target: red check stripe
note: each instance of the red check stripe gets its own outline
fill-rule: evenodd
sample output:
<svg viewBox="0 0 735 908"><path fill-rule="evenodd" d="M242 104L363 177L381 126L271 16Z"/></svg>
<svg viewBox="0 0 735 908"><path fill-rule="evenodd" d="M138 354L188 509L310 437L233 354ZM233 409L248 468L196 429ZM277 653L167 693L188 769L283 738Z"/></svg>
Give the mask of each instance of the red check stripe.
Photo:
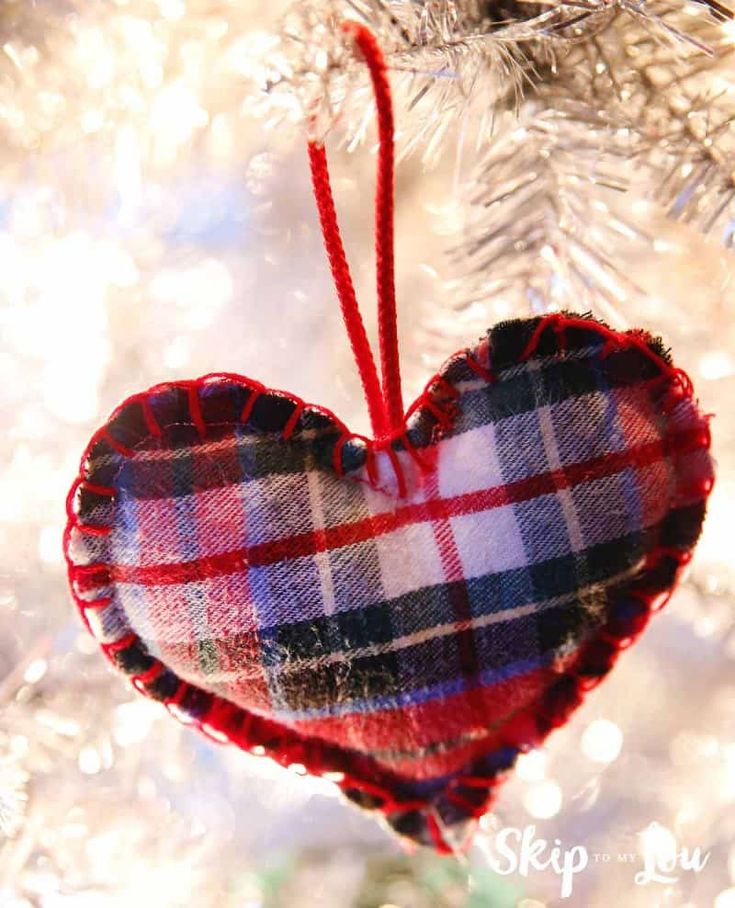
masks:
<svg viewBox="0 0 735 908"><path fill-rule="evenodd" d="M471 606L464 575L460 553L455 539L451 523L448 519L432 520L431 525L441 561L449 598L456 620L460 624L471 620ZM456 636L457 652L462 672L468 679L480 672L473 634L466 631L459 631ZM434 471L427 479L426 485L430 502L441 501L438 476Z"/></svg>
<svg viewBox="0 0 735 908"><path fill-rule="evenodd" d="M389 513L371 516L355 522L304 533L186 562L144 566L118 564L109 566L109 578L114 581L145 586L181 584L242 571L249 567L259 567L335 549L365 541L415 523L438 521L480 512L544 495L557 493L560 488L567 488L609 476L630 468L642 468L671 456L695 451L702 448L702 433L700 429L671 433L658 441L619 452L614 452L558 470L537 475L490 489L408 505ZM93 564L76 577L79 591L95 583Z"/></svg>

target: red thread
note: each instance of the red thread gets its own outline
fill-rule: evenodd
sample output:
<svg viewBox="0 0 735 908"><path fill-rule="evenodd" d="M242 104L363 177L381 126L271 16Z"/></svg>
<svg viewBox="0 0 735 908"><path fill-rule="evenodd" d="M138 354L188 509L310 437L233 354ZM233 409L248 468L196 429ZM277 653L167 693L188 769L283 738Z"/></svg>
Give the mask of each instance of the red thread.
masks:
<svg viewBox="0 0 735 908"><path fill-rule="evenodd" d="M99 609L107 607L112 601L112 596L107 596L96 600L88 601L80 600L81 607L85 609Z"/></svg>
<svg viewBox="0 0 735 908"><path fill-rule="evenodd" d="M347 440L347 436L343 434L335 444L333 452L333 465L336 475L341 477L344 476L344 471L342 461L342 454L343 448Z"/></svg>
<svg viewBox="0 0 735 908"><path fill-rule="evenodd" d="M447 800L464 810L470 817L478 818L484 814L488 808L483 804L479 806L462 797L453 790L449 790L446 794ZM487 789L487 780L483 780L484 784L483 787Z"/></svg>
<svg viewBox="0 0 735 908"><path fill-rule="evenodd" d="M432 389L437 393L442 394L452 400L457 400L460 396L459 390L451 385L443 378L439 377L434 380L432 384Z"/></svg>
<svg viewBox="0 0 735 908"><path fill-rule="evenodd" d="M427 826L434 844L434 846L438 853L445 855L454 853L452 848L448 845L442 834L433 809L429 809L426 813Z"/></svg>
<svg viewBox="0 0 735 908"><path fill-rule="evenodd" d="M144 420L147 428L149 432L153 437L160 438L162 434L162 430L155 417L148 395L143 395L141 399L141 404Z"/></svg>
<svg viewBox="0 0 735 908"><path fill-rule="evenodd" d="M85 491L103 497L113 497L116 493L115 488L94 484L83 479L79 484Z"/></svg>
<svg viewBox="0 0 735 908"><path fill-rule="evenodd" d="M358 779L347 776L340 782L340 787L344 790L349 790L353 789L380 799L382 805L385 806L393 803L392 795L383 787L368 780Z"/></svg>
<svg viewBox="0 0 735 908"><path fill-rule="evenodd" d="M211 741L218 744L223 744L230 743L229 737L228 737L226 732L219 730L213 726L208 726L206 723L202 722L197 724L198 730ZM225 736L225 740L217 736L219 735ZM213 734L214 731L217 734Z"/></svg>
<svg viewBox="0 0 735 908"><path fill-rule="evenodd" d="M408 421L416 411L422 408L432 415L435 421L445 430L451 427L455 415L449 406L441 406L435 398L434 390L437 383L440 379L438 375L431 378L417 399L411 404L406 412L405 423L407 426ZM459 392L457 391L456 396L459 396ZM449 387L448 383L444 383Z"/></svg>
<svg viewBox="0 0 735 908"><path fill-rule="evenodd" d="M656 551L656 555L662 557L668 557L677 561L681 564L688 564L691 559L693 553L691 552L682 553L679 549L673 547L661 546ZM650 556L646 559L648 564L653 563L653 559Z"/></svg>
<svg viewBox="0 0 735 908"><path fill-rule="evenodd" d="M206 434L206 425L202 413L201 404L198 393L198 385L195 383L187 387L190 414L194 425L200 438L204 438Z"/></svg>
<svg viewBox="0 0 735 908"><path fill-rule="evenodd" d="M242 410L240 417L240 421L243 423L247 423L251 415L256 402L262 391L261 387L250 386L250 395Z"/></svg>
<svg viewBox="0 0 735 908"><path fill-rule="evenodd" d="M209 725L216 730L223 725L225 720L232 715L236 708L227 701L221 698L214 698L211 703L206 713L201 720L204 724Z"/></svg>
<svg viewBox="0 0 735 908"><path fill-rule="evenodd" d="M382 386L379 378L359 308L339 228L331 186L325 148L321 143L310 142L308 148L313 187L325 245L346 328L365 394L374 435L379 438L399 432L404 422L404 412L401 387L395 291L394 238L394 128L391 95L385 60L375 37L365 26L348 21L343 27L352 33L369 69L376 101L379 142L375 211L377 300Z"/></svg>
<svg viewBox="0 0 735 908"><path fill-rule="evenodd" d="M379 809L386 814L419 810L426 808L429 802L425 799L415 799L408 801L401 801L395 798L390 791L377 783L346 776L338 785L344 791L355 790L379 799L381 803L372 809Z"/></svg>
<svg viewBox="0 0 735 908"><path fill-rule="evenodd" d="M115 653L121 650L125 649L134 644L138 641L138 636L133 632L131 632L118 640L108 643L101 644L101 648L108 653Z"/></svg>
<svg viewBox="0 0 735 908"><path fill-rule="evenodd" d="M491 371L482 366L472 354L471 351L467 350L465 356L465 361L470 369L481 378L490 383L498 381Z"/></svg>
<svg viewBox="0 0 735 908"><path fill-rule="evenodd" d="M563 322L560 320L556 320L553 325L553 329L556 334L558 348L561 353L565 352L567 343L566 338L566 329L567 323Z"/></svg>
<svg viewBox="0 0 735 908"><path fill-rule="evenodd" d="M400 437L405 449L423 473L428 473L431 469L430 464L419 454L417 449L410 440L408 433L405 433Z"/></svg>
<svg viewBox="0 0 735 908"><path fill-rule="evenodd" d="M526 361L537 349L541 336L547 327L563 317L561 313L552 313L539 321L531 336L527 345L519 357L520 362Z"/></svg>
<svg viewBox="0 0 735 908"><path fill-rule="evenodd" d="M84 524L76 520L75 523L75 527L83 534L95 536L109 536L112 532L112 527L107 525Z"/></svg>
<svg viewBox="0 0 735 908"><path fill-rule="evenodd" d="M650 607L651 612L655 614L663 610L670 600L674 591L674 586L668 590L653 596L649 595ZM681 576L681 571L677 571L677 577Z"/></svg>
<svg viewBox="0 0 735 908"><path fill-rule="evenodd" d="M435 401L428 395L422 404L433 414L439 424L445 429L451 427L452 418L450 413L444 409Z"/></svg>
<svg viewBox="0 0 735 908"><path fill-rule="evenodd" d="M111 580L110 566L108 564L98 563L86 565L76 565L72 563L71 568L71 577L77 589L83 592L109 584Z"/></svg>
<svg viewBox="0 0 735 908"><path fill-rule="evenodd" d="M176 691L173 696L166 701L167 708L172 707L178 707L186 694L188 687L187 683L179 679Z"/></svg>
<svg viewBox="0 0 735 908"><path fill-rule="evenodd" d="M693 394L693 385L689 376L686 371L680 368L676 368L673 373L680 387L682 392L685 397L691 397Z"/></svg>
<svg viewBox="0 0 735 908"><path fill-rule="evenodd" d="M608 338L604 343L601 352L601 358L605 359L613 353L619 350L620 346L616 338Z"/></svg>
<svg viewBox="0 0 735 908"><path fill-rule="evenodd" d="M134 451L117 440L106 430L101 433L101 437L108 443L110 447L118 453L127 458L134 457Z"/></svg>
<svg viewBox="0 0 735 908"><path fill-rule="evenodd" d="M166 669L162 662L156 661L149 669L144 672L137 675L131 676L131 681L136 688L136 689L141 690L141 686L149 683L156 679Z"/></svg>
<svg viewBox="0 0 735 908"><path fill-rule="evenodd" d="M284 440L289 440L303 412L304 406L303 402L299 402L295 406L293 411L282 431L282 436Z"/></svg>
<svg viewBox="0 0 735 908"><path fill-rule="evenodd" d="M378 477L375 454L373 446L369 445L366 449L366 470L369 484L374 487L376 487L378 482Z"/></svg>
<svg viewBox="0 0 735 908"><path fill-rule="evenodd" d="M522 362L530 358L537 349L542 335L548 327L552 327L557 335L560 350L563 333L571 327L589 331L594 330L604 338L603 351L621 350L635 348L655 364L661 373L676 383L684 392L686 397L693 396L693 386L686 372L669 364L649 345L650 335L639 330L632 330L624 333L618 332L603 324L583 316L568 316L561 313L554 313L541 318L519 360Z"/></svg>

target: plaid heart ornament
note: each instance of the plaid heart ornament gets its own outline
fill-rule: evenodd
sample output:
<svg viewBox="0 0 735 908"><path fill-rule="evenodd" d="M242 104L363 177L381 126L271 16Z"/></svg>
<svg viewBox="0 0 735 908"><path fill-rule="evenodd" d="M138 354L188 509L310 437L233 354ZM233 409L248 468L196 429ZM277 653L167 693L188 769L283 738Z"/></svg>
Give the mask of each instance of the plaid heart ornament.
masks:
<svg viewBox="0 0 735 908"><path fill-rule="evenodd" d="M518 756L563 723L667 599L699 536L713 476L707 419L698 411L687 376L674 367L660 342L641 332L615 332L589 317L563 313L499 324L471 348L452 357L404 413L390 319L381 323L384 382L380 387L350 295L338 281L340 244L330 257L376 431L371 439L354 434L331 412L234 374L159 385L124 402L92 438L69 496L66 552L71 589L83 619L111 661L138 689L211 737L333 779L352 802L381 813L398 834L444 852L460 847ZM315 187L326 172L320 148L311 147ZM377 58L369 32L357 35L368 62ZM326 237L334 209L317 195Z"/></svg>
<svg viewBox="0 0 735 908"><path fill-rule="evenodd" d="M161 385L124 403L93 439L72 492L67 549L72 590L87 624L111 660L145 694L162 701L186 719L247 749L260 748L284 764L302 764L313 773L339 772L344 791L361 805L380 808L399 833L444 848L453 839L447 830L485 811L494 789L521 750L534 746L578 704L585 690L600 680L671 589L699 534L712 477L707 421L698 411L683 375L672 367L658 343L637 333L615 334L592 320L564 315L498 325L476 348L451 358L410 411L401 434L384 447L352 435L332 413L233 375Z"/></svg>

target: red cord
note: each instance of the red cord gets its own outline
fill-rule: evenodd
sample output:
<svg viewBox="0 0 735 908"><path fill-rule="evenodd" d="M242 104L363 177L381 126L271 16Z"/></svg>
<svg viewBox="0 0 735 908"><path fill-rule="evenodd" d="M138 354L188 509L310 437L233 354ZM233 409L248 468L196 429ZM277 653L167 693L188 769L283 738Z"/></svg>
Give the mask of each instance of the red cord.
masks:
<svg viewBox="0 0 735 908"><path fill-rule="evenodd" d="M394 263L394 123L390 85L388 80L386 62L376 38L370 30L356 23L348 22L344 27L352 32L370 70L376 104L379 138L379 151L376 193L376 252L377 294L379 310L379 339L384 398L391 428L396 431L403 423L404 411L401 388L396 306Z"/></svg>
<svg viewBox="0 0 735 908"><path fill-rule="evenodd" d="M387 418L379 378L358 304L338 225L330 181L325 146L310 141L308 147L314 194L319 214L322 232L336 290L341 306L343 318L360 376L368 407L373 432L376 437L384 435L388 430Z"/></svg>
<svg viewBox="0 0 735 908"><path fill-rule="evenodd" d="M376 38L366 26L347 21L343 27L352 33L370 71L376 102L379 138L379 151L376 193L376 263L379 339L382 380L382 390L362 319L360 314L339 228L330 184L326 153L323 145L309 142L309 153L313 185L325 244L344 320L368 405L374 435L378 437L401 432L404 420L397 328L394 264L394 126L391 95L385 60Z"/></svg>

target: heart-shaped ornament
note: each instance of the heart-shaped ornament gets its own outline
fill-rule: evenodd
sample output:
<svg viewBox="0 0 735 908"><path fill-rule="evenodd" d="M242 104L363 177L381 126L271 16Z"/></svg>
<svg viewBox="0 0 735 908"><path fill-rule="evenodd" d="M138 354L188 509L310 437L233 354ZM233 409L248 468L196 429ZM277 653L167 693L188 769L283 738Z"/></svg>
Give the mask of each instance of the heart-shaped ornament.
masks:
<svg viewBox="0 0 735 908"><path fill-rule="evenodd" d="M455 847L469 820L486 811L498 783L518 755L565 721L587 689L597 683L670 592L699 535L712 478L707 420L698 412L686 377L672 366L659 343L639 332L615 333L592 319L564 314L498 324L474 349L452 356L407 414L401 433L381 444L352 434L332 413L237 375L219 375L161 385L127 400L93 437L70 495L67 554L72 591L88 626L112 661L137 687L209 733L317 774L333 773L346 794L362 806L380 809L398 833L443 850Z"/></svg>
<svg viewBox="0 0 735 908"><path fill-rule="evenodd" d="M446 852L461 846L520 751L533 747L564 721L668 596L700 533L712 472L707 421L697 410L687 376L674 368L659 342L641 332L617 333L590 318L565 313L497 325L478 345L451 358L405 414L401 397L393 273L393 123L385 61L368 29L348 24L372 74L380 136L376 227L381 383L362 322L337 225L323 145L309 144L314 191L337 292L370 412L374 438L355 436L330 412L234 374L160 385L127 400L92 438L69 496L65 543L71 588L83 618L112 662L143 692L211 736L333 778L354 803L381 811L398 834Z"/></svg>

